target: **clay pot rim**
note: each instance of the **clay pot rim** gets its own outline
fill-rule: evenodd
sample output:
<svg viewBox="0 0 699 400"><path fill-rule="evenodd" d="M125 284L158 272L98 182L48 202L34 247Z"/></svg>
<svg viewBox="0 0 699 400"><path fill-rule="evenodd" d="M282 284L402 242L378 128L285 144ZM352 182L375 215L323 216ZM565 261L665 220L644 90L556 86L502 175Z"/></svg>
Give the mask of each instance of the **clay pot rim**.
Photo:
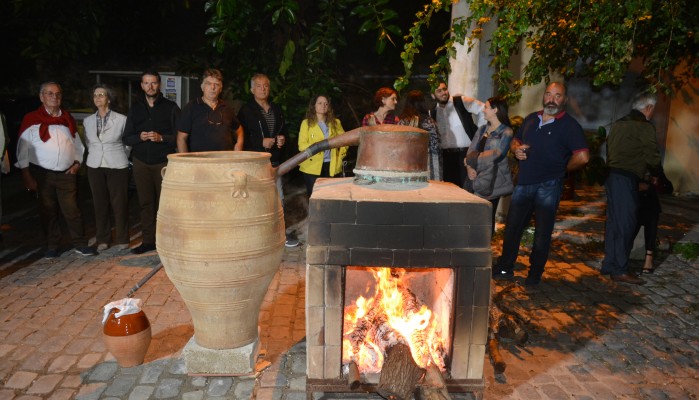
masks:
<svg viewBox="0 0 699 400"><path fill-rule="evenodd" d="M197 164L208 163L217 163L235 161L252 161L265 159L265 161L271 157L269 153L245 151L210 151L206 152L176 153L168 155L168 161L187 162L196 162Z"/></svg>

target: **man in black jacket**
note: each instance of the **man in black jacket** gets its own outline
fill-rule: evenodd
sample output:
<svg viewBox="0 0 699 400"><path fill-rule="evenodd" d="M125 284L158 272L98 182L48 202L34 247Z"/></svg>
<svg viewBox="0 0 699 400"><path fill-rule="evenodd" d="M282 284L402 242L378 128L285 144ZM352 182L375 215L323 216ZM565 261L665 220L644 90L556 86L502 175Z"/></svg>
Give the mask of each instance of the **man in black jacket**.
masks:
<svg viewBox="0 0 699 400"><path fill-rule="evenodd" d="M141 87L146 95L134 103L129 111L123 137L124 144L132 148L133 173L141 209L142 241L141 245L131 250L135 255L155 250L155 238L156 218L161 190L162 178L161 171L167 164L167 155L176 152L176 124L181 112L177 104L163 97L160 91L161 78L158 72L152 71L144 71L141 78Z"/></svg>
<svg viewBox="0 0 699 400"><path fill-rule="evenodd" d="M238 114L238 119L244 130L244 149L250 151L271 153L270 161L273 167L277 167L281 161L281 150L285 143L288 135L288 130L280 107L270 101L270 80L266 75L258 73L251 78L251 92L254 98L242 106ZM286 235L286 247L294 247L299 245L298 240ZM277 187L283 205L284 199L281 178L277 178Z"/></svg>

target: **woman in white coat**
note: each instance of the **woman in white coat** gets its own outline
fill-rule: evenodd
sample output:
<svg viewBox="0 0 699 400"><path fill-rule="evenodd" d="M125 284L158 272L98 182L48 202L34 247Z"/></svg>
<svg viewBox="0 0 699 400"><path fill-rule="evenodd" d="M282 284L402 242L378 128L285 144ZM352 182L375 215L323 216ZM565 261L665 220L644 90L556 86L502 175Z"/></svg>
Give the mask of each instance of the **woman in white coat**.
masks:
<svg viewBox="0 0 699 400"><path fill-rule="evenodd" d="M83 122L88 153L86 164L88 178L92 194L95 213L97 247L98 251L106 250L111 244L120 249L127 249L129 244L128 205L128 193L129 173L128 148L123 144L122 137L126 121L126 116L111 110L110 106L114 99L113 91L104 85L98 83L93 89L93 101L96 108L96 113L85 118ZM114 214L114 221L115 237L112 243L110 209Z"/></svg>

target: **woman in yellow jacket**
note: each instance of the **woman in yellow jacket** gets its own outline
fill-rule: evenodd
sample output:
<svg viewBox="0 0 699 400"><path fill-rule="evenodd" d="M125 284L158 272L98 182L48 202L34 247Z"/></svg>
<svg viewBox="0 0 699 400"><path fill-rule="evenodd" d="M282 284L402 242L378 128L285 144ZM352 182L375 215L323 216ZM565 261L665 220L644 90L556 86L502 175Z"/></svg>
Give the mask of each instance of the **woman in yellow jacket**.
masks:
<svg viewBox="0 0 699 400"><path fill-rule="evenodd" d="M340 121L336 119L328 96L318 95L311 99L305 118L302 122L299 133L298 145L299 151L303 151L314 143L340 135L344 133ZM347 152L347 146L324 151L316 154L300 164L300 170L303 174L308 195L312 193L315 182L318 177L332 177L342 172L342 162Z"/></svg>

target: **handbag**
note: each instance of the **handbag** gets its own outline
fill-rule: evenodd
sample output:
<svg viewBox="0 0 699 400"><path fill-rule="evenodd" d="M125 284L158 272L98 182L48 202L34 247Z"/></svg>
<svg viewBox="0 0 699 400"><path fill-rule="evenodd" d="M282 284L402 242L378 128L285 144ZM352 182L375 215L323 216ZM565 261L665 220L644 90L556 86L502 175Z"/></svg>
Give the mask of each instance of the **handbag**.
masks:
<svg viewBox="0 0 699 400"><path fill-rule="evenodd" d="M463 186L464 189L483 198L490 199L499 197L511 194L514 190L514 186L511 174L508 168L500 168L499 163L493 163L479 169L476 179L472 180L467 177ZM505 157L504 162L508 162Z"/></svg>

